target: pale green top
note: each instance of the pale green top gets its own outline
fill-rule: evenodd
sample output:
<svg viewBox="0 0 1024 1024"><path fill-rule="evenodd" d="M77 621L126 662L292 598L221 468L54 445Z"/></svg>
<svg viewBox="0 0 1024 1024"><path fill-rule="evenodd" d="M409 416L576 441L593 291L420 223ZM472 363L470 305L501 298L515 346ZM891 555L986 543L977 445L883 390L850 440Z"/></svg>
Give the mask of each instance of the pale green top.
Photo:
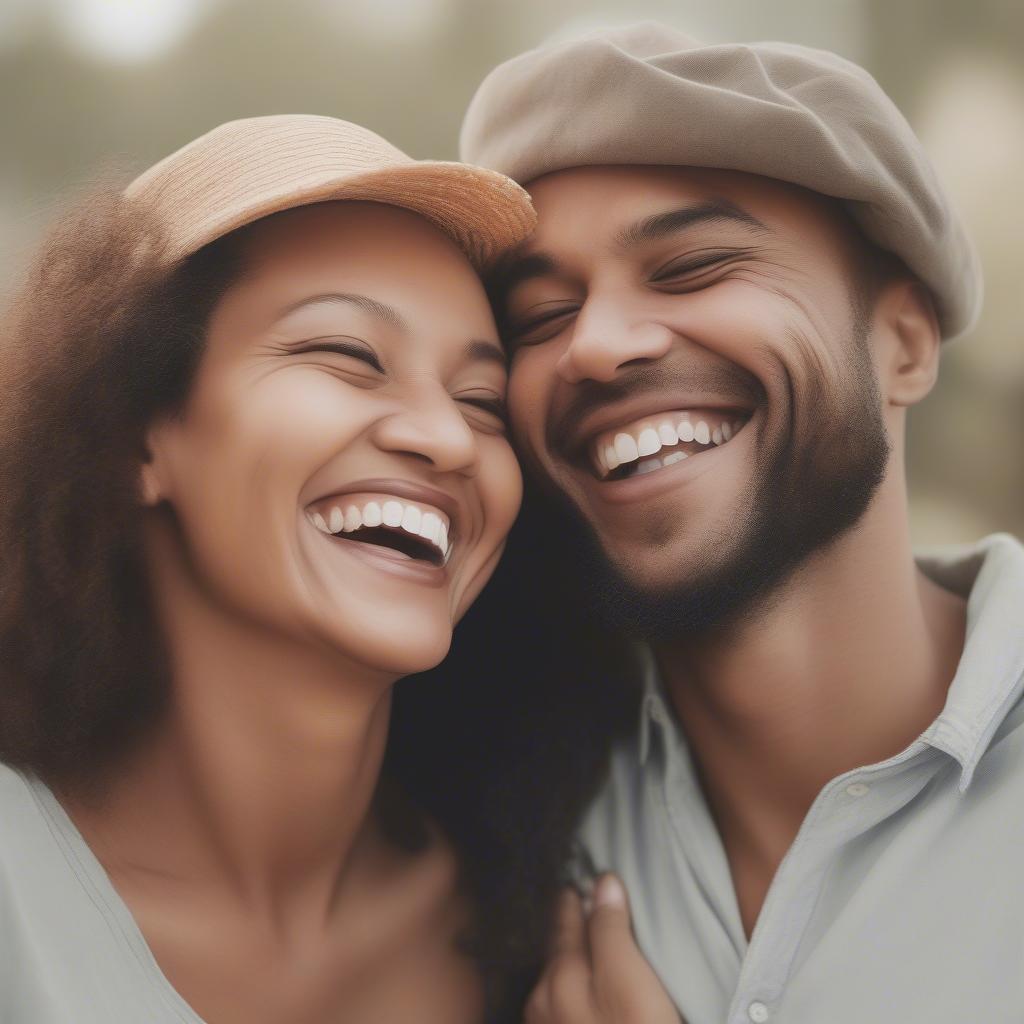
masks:
<svg viewBox="0 0 1024 1024"><path fill-rule="evenodd" d="M694 771L688 747L666 700L649 654L639 730L614 751L609 778L581 825L580 840L596 870L617 870L628 885L638 941L689 1024L1009 1024L1024 1021L1024 700L1024 547L1007 535L994 535L975 545L919 558L920 567L941 585L968 597L966 646L942 712L920 737L894 758L845 773L827 784L815 800L771 885L749 944L744 935L727 860Z"/></svg>
<svg viewBox="0 0 1024 1024"><path fill-rule="evenodd" d="M0 1023L5 1024L203 1024L161 972L126 905L52 792L40 781L0 763Z"/></svg>

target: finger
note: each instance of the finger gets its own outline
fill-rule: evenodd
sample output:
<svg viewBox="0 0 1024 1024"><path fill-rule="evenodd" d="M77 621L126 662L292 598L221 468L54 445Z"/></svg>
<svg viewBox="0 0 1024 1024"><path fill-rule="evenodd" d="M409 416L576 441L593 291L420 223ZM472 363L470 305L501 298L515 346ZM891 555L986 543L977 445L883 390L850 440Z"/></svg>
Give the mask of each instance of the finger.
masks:
<svg viewBox="0 0 1024 1024"><path fill-rule="evenodd" d="M617 876L607 872L597 880L592 896L592 908L587 922L586 935L595 972L606 972L624 957L634 959L640 955L633 938L627 895L624 886Z"/></svg>
<svg viewBox="0 0 1024 1024"><path fill-rule="evenodd" d="M636 994L642 992L652 973L633 936L629 902L625 886L611 873L601 876L594 890L594 903L587 925L587 940L590 948L591 968L594 978L594 987L598 1002L607 1008L620 1008L633 1001Z"/></svg>
<svg viewBox="0 0 1024 1024"><path fill-rule="evenodd" d="M593 998L592 975L588 964L582 955L575 954L558 958L547 971L547 1004L552 1024L595 1024L600 1019Z"/></svg>
<svg viewBox="0 0 1024 1024"><path fill-rule="evenodd" d="M580 896L575 889L568 887L562 892L557 905L551 952L552 958L577 955L584 956L586 952L586 926L585 917Z"/></svg>
<svg viewBox="0 0 1024 1024"><path fill-rule="evenodd" d="M678 1021L678 1016L654 972L637 946L632 930L627 894L621 882L615 875L607 874L600 878L594 891L593 908L588 924L588 931L595 999L598 1005L615 1020Z"/></svg>
<svg viewBox="0 0 1024 1024"><path fill-rule="evenodd" d="M530 1000L527 1024L589 1024L596 1019L592 999L592 979L586 944L586 923L581 898L573 888L566 888L558 900L549 961L546 968Z"/></svg>

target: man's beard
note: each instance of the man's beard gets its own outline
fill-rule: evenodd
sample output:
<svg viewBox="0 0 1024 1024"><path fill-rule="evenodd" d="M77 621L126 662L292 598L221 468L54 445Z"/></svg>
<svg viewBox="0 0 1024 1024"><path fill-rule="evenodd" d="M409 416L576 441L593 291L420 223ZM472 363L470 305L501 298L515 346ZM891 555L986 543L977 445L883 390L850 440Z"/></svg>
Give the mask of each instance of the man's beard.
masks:
<svg viewBox="0 0 1024 1024"><path fill-rule="evenodd" d="M632 637L651 641L681 639L729 625L767 606L779 589L814 553L819 552L859 521L884 477L890 449L874 371L866 343L866 325L855 320L846 382L831 393L818 392L819 404L815 410L804 408L799 431L795 429L792 406L788 411L787 428L757 460L747 513L730 524L728 552L714 542L706 547L707 555L689 569L684 580L656 590L612 563L591 528L573 511L576 527L561 534L570 544L561 552L599 614L613 627Z"/></svg>

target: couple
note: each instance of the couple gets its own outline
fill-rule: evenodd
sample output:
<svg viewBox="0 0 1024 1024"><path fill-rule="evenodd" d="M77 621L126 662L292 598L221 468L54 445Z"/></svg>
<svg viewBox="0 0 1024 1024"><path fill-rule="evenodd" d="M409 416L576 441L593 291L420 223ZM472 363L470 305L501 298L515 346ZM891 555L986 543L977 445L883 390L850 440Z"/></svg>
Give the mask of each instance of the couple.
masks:
<svg viewBox="0 0 1024 1024"><path fill-rule="evenodd" d="M975 255L910 128L868 75L835 55L784 44L704 46L648 23L530 52L494 70L474 98L462 134L466 165L413 162L369 131L324 117L267 117L220 126L57 228L5 322L3 367L0 738L0 1014L5 1022L550 1022L1011 1021L1024 1003L1024 899L1015 864L1024 834L1023 551L1005 535L914 563L908 534L903 456L906 411L934 385L942 339L967 330L981 299ZM458 623L494 572L523 496L517 454L530 492L504 561L432 679L408 678L442 662Z"/></svg>

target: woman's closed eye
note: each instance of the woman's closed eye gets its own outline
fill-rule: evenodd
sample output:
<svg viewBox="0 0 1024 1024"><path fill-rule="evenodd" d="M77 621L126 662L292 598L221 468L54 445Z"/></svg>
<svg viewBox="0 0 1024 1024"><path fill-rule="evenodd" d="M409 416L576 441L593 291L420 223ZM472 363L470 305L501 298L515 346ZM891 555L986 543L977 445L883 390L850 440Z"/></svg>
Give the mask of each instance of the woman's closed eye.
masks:
<svg viewBox="0 0 1024 1024"><path fill-rule="evenodd" d="M501 396L488 392L459 392L452 397L464 407L468 417L475 425L479 425L486 429L495 429L504 430L507 425L507 410L505 401Z"/></svg>
<svg viewBox="0 0 1024 1024"><path fill-rule="evenodd" d="M334 337L329 339L313 339L291 350L295 354L321 351L332 352L358 360L364 363L380 374L384 374L384 369L377 356L368 346L358 340L345 337Z"/></svg>

